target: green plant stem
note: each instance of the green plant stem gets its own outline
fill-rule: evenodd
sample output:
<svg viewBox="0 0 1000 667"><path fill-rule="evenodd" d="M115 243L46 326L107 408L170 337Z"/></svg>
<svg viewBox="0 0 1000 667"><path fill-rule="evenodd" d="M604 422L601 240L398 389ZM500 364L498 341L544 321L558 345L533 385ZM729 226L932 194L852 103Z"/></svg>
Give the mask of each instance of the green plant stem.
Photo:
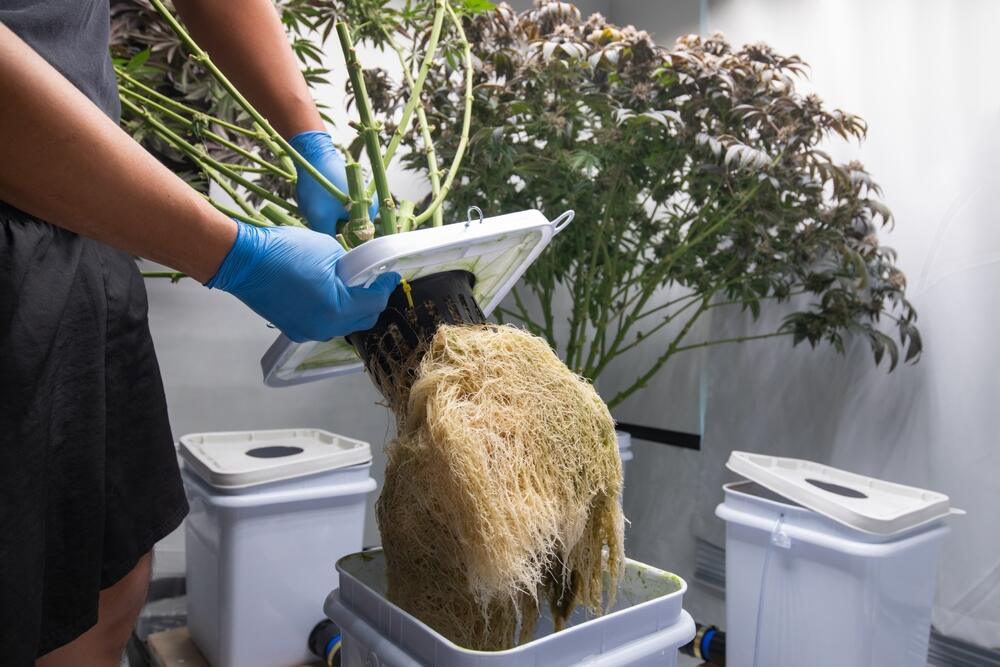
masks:
<svg viewBox="0 0 1000 667"><path fill-rule="evenodd" d="M374 237L375 231L373 224L369 219L368 208L368 202L365 196L365 184L363 171L361 165L352 159L346 166L346 175L351 197L349 209L350 217L344 228L344 236L348 243L356 245L366 242Z"/></svg>
<svg viewBox="0 0 1000 667"><path fill-rule="evenodd" d="M353 222L362 222L369 221L368 210L368 203L365 199L364 195L365 187L362 169L360 164L352 160L346 166L346 174L351 197L349 210L350 214L350 220ZM360 184L360 192L355 190Z"/></svg>
<svg viewBox="0 0 1000 667"><path fill-rule="evenodd" d="M658 271L649 277L646 287L638 292L623 308L627 308L635 301L630 311L620 323L614 339L606 355L597 366L592 377L599 375L611 360L617 356L618 349L644 309L647 302L656 292L662 280L661 276L667 275L674 262L686 252L690 251L695 245L727 223L752 197L760 187L759 182L738 201L705 229L688 239L666 257L658 267ZM705 205L699 210L692 222L706 215L709 206Z"/></svg>
<svg viewBox="0 0 1000 667"><path fill-rule="evenodd" d="M550 345L554 349L558 349L558 345L554 331L554 320L552 308L554 284L550 283L546 283L542 289L542 298L539 300L543 315L544 325L544 334ZM536 260L544 262L551 261L548 254L544 254Z"/></svg>
<svg viewBox="0 0 1000 667"><path fill-rule="evenodd" d="M432 216L437 208L441 206L448 194L459 169L468 142L473 100L473 71L471 49L460 20L448 2L445 2L445 8L450 19L454 25L458 36L457 41L462 48L465 77L464 109L462 131L457 149L451 165L439 192L425 211L418 215L415 220L417 227Z"/></svg>
<svg viewBox="0 0 1000 667"><path fill-rule="evenodd" d="M520 298L515 293L515 300L517 307L517 311L504 308L497 308L497 311L520 320L523 325L534 335L542 335L540 327L530 316L525 309L523 303L520 303Z"/></svg>
<svg viewBox="0 0 1000 667"><path fill-rule="evenodd" d="M645 387L648 382L676 352L680 344L690 331L694 324L707 309L712 294L708 294L703 298L701 305L691 317L687 320L678 334L669 345L667 350L643 373L630 385L621 391L607 403L609 408L617 406L639 389Z"/></svg>
<svg viewBox="0 0 1000 667"><path fill-rule="evenodd" d="M263 205L259 212L262 216L277 225L284 226L291 226L305 228L305 224L284 210L269 203Z"/></svg>
<svg viewBox="0 0 1000 667"><path fill-rule="evenodd" d="M709 340L698 343L687 345L680 344L689 333L697 319L710 309L719 305L710 303L712 296L719 290L716 288L702 298L701 305L692 317L687 321L679 334L671 343L666 352L657 359L652 366L631 385L620 392L608 403L610 408L618 405L636 391L644 387L649 380L654 376L673 355L682 352L730 343L760 340L779 337L793 335L791 331L779 331L768 333ZM634 342L625 349L633 347L638 343ZM692 304L686 304L685 309Z"/></svg>
<svg viewBox="0 0 1000 667"><path fill-rule="evenodd" d="M603 293L596 298L600 315L594 326L595 334L590 344L583 375L587 374L592 367L599 355L603 355L606 350L606 337L611 305L610 298L610 293L614 288L614 284L607 280L601 280L598 287ZM605 273L609 271L611 275L617 275L617 258L607 251L609 244L603 242L599 247L603 260Z"/></svg>
<svg viewBox="0 0 1000 667"><path fill-rule="evenodd" d="M379 126L374 117L370 100L365 86L363 69L360 63L347 25L342 21L337 21L336 30L344 56L360 119L360 129L371 165L373 179L379 196L380 217L383 235L396 234L396 206L389 187L386 171L379 142ZM360 192L352 194L352 199L360 198L364 202L366 188L362 187Z"/></svg>
<svg viewBox="0 0 1000 667"><path fill-rule="evenodd" d="M195 60L201 63L231 97L244 109L267 136L267 139L278 145L286 155L311 176L323 187L341 202L346 204L348 196L335 186L303 157L282 137L273 129L269 123L247 100L210 59L208 55L190 36L184 28L164 5L161 0L150 0L152 5L186 46Z"/></svg>
<svg viewBox="0 0 1000 667"><path fill-rule="evenodd" d="M433 141L425 111L422 107L418 107L417 112L418 122L420 126L423 145L423 150L425 154L428 166L428 176L431 187L432 200L441 199L441 189L440 172L436 152L433 146ZM443 206L439 204L431 209L431 222L434 227L443 226Z"/></svg>
<svg viewBox="0 0 1000 667"><path fill-rule="evenodd" d="M287 180L295 181L295 173L287 172L245 149L224 137L208 129L201 129L200 134L226 147L245 158L259 164L261 168ZM167 115L181 123L188 129L193 131L196 125L193 121L173 112L141 95L122 87L119 92L127 94Z"/></svg>
<svg viewBox="0 0 1000 667"><path fill-rule="evenodd" d="M195 116L205 117L208 122L220 126L249 137L257 137L257 131L244 128L232 123L205 113L162 94L131 76L124 68L116 67L115 71L118 78L125 81L130 85L141 90L148 96L158 101L164 105L172 106L176 110Z"/></svg>
<svg viewBox="0 0 1000 667"><path fill-rule="evenodd" d="M640 314L635 318L637 322L640 320L652 315L657 312L667 309L676 304L686 300L697 300L700 296L696 293L691 293L675 299L670 300L658 306L652 308ZM716 305L714 303L710 308Z"/></svg>
<svg viewBox="0 0 1000 667"><path fill-rule="evenodd" d="M214 200L206 195L202 194L203 198L219 211L231 218L256 226L263 227L272 225L267 221L248 217Z"/></svg>
<svg viewBox="0 0 1000 667"><path fill-rule="evenodd" d="M226 179L213 169L207 168L203 165L201 169L205 170L206 175L218 184L223 190L237 205L248 216L252 218L257 218L259 213L228 183Z"/></svg>
<svg viewBox="0 0 1000 667"><path fill-rule="evenodd" d="M570 331L566 354L566 364L577 373L583 374L582 362L583 344L581 337L585 337L588 312L591 307L590 294L594 282L599 252L604 237L605 225L599 223L596 227L595 238L591 241L592 245L589 249L590 259L582 276L578 275L573 286L573 306L570 324ZM622 175L619 169L615 175L604 201L601 218L605 218L604 213L612 206L618 192ZM578 235L577 257L586 255L583 245L583 235Z"/></svg>
<svg viewBox="0 0 1000 667"><path fill-rule="evenodd" d="M204 117L205 125L220 124L231 129L235 128L246 136L261 140L283 163L284 169L273 164L224 137L207 128L198 130L199 135L210 139L249 160L259 164L260 168L252 168L240 165L228 165L245 171L268 172L292 182L296 179L294 167L276 144L268 140L265 133L258 131L245 130L215 117L208 116L182 104L174 105L196 117ZM121 85L118 93L128 95L182 124L193 132L197 124L194 118L188 118L149 97ZM156 92L130 79L133 84L139 86L148 93ZM157 94L161 98L169 102L170 98Z"/></svg>
<svg viewBox="0 0 1000 667"><path fill-rule="evenodd" d="M445 13L445 3L449 0L437 0L433 23L424 58L419 69L416 81L414 81L400 48L396 44L392 37L384 27L380 28L387 42L395 52L402 66L403 74L410 91L410 97L405 105L398 125L390 140L383 159L386 165L390 164L400 142L404 136L413 112L417 109L422 130L427 127L426 116L420 103L420 97L423 86L437 50ZM373 192L374 182L369 188L369 195Z"/></svg>
<svg viewBox="0 0 1000 667"><path fill-rule="evenodd" d="M524 319L520 313L516 311L501 307L497 307L494 312L495 315L499 323L503 324L505 321L503 316L508 316L521 322L527 329L531 333L535 335L541 335L537 330L534 323Z"/></svg>
<svg viewBox="0 0 1000 667"><path fill-rule="evenodd" d="M772 300L776 300L783 301L810 292L810 290L804 289L793 291L781 296L775 295L763 296L758 298L759 301ZM716 302L710 306L711 309L724 307L732 305L744 305L743 301L736 300L732 301ZM885 313L882 315L887 315L892 318L891 314Z"/></svg>
<svg viewBox="0 0 1000 667"><path fill-rule="evenodd" d="M266 200L275 204L294 214L298 214L298 209L293 205L247 179L205 153L185 140L146 111L126 99L121 99L122 106L145 120L163 140L187 155L193 160L204 170L208 167L217 171Z"/></svg>
<svg viewBox="0 0 1000 667"><path fill-rule="evenodd" d="M631 342L619 348L616 352L615 357L621 356L636 347L663 328L673 322L675 318L698 302L698 298L690 301L675 312L664 318L652 328L647 331L642 332L641 336L637 335ZM713 306L709 305L705 310L709 309Z"/></svg>
<svg viewBox="0 0 1000 667"><path fill-rule="evenodd" d="M228 162L220 162L223 166L236 171L244 173L267 174L273 174L274 172L270 169L262 167Z"/></svg>
<svg viewBox="0 0 1000 667"><path fill-rule="evenodd" d="M397 233L403 233L412 230L413 219L416 203L411 200L403 200L399 203L397 215Z"/></svg>
<svg viewBox="0 0 1000 667"><path fill-rule="evenodd" d="M391 160L399 141L403 136L408 125L410 116L415 106L428 167L428 177L431 186L432 200L440 194L440 173L429 125L423 106L418 103L429 64L436 50L440 31L440 26L445 13L442 0L438 1L438 11L435 15L435 26L432 32L424 62L416 83L412 78L409 67L401 50L392 39L391 35L382 27L382 31L390 47L395 53L400 63L403 74L411 95L404 109L400 122L394 133L384 159L386 164ZM434 210L432 217L432 226L441 226L443 222L443 209L439 207ZM369 188L374 187L374 182Z"/></svg>
<svg viewBox="0 0 1000 667"><path fill-rule="evenodd" d="M790 331L778 331L772 333L743 336L719 339L704 341L700 343L677 347L674 352L681 352L713 346L725 344L767 339L795 335Z"/></svg>

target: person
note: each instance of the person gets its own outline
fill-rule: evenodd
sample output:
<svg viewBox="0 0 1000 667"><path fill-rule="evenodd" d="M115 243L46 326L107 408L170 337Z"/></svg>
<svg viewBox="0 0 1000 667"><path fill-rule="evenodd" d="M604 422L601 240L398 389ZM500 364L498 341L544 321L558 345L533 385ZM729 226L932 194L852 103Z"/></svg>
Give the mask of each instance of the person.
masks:
<svg viewBox="0 0 1000 667"><path fill-rule="evenodd" d="M116 667L147 593L153 545L179 525L187 511L166 412L164 394L147 322L145 288L132 256L144 257L181 271L211 288L228 291L295 340L325 340L372 326L400 278L384 273L368 288L346 286L336 277L335 265L344 252L330 233L346 215L343 205L307 175L298 175L298 204L312 229L249 226L221 214L120 129L116 83L108 49L109 0L1 0L0 7L0 352L0 660L4 665ZM193 35L256 108L321 172L346 192L344 163L327 134L270 0L174 0L174 5Z"/></svg>

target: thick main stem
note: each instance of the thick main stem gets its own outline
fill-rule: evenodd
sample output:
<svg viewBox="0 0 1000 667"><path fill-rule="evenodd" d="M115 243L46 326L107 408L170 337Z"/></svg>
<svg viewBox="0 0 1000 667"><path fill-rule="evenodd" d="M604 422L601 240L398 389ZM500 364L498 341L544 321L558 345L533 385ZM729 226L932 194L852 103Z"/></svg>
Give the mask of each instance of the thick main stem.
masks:
<svg viewBox="0 0 1000 667"><path fill-rule="evenodd" d="M206 52L198 45L160 0L149 0L153 6L189 50L196 61L200 62L234 100L246 111L267 136L267 139L278 145L292 160L342 203L347 203L349 197L333 184L294 149L246 99L211 60Z"/></svg>
<svg viewBox="0 0 1000 667"><path fill-rule="evenodd" d="M344 56L361 123L360 129L371 164L372 174L379 197L380 214L383 234L394 234L396 230L396 206L391 193L379 143L379 127L374 118L371 104L364 81L363 69L359 61L346 23L339 21L335 26ZM366 191L362 186L361 194Z"/></svg>
<svg viewBox="0 0 1000 667"><path fill-rule="evenodd" d="M366 187L362 167L358 162L352 160L346 166L346 175L351 196L350 205L350 218L345 228L345 236L349 244L356 245L371 240L374 236L374 227L369 219L368 208L368 202L365 196Z"/></svg>

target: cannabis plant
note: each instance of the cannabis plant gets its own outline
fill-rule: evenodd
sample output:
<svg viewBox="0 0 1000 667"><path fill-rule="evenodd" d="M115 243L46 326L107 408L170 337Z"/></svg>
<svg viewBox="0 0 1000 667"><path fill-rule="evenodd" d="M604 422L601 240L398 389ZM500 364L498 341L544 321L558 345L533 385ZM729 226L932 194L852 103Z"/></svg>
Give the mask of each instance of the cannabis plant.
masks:
<svg viewBox="0 0 1000 667"><path fill-rule="evenodd" d="M734 48L721 35L681 37L672 49L656 46L644 31L613 25L596 13L585 21L569 2L542 0L524 14L486 0L406 0L279 0L275 1L310 83L325 81L320 56L327 38L336 30L350 68L350 96L361 117L359 137L345 149L354 162L366 151L384 209L377 228L360 217L373 186L361 190L360 166L351 167L358 193L339 193L354 202L358 218L345 224L341 239L349 247L372 236L443 222L445 211L464 212L470 204L495 213L538 207L551 216L572 207L578 218L531 267L500 316L514 318L550 342L576 372L595 380L625 353L658 340L651 335L669 327L672 337L645 370L608 402L614 406L648 383L677 353L724 343L782 337L815 345L825 341L841 351L852 334L867 339L877 363L917 360L922 344L893 249L879 243L878 230L893 223L878 186L860 163L837 163L822 148L830 139L862 140L868 129L862 120L795 89L807 65L798 57L781 55L763 43ZM215 203L234 217L258 224L300 224L291 189L296 157L252 111L176 24L159 0L115 0L113 31L126 128L205 193L210 179L231 195L239 210ZM724 307L739 307L755 320L766 306L788 314L777 328L734 339L691 338L704 315ZM426 177L431 192L424 202L394 202L383 177L385 164L398 153L409 168ZM393 53L401 65L401 77L379 69L364 70L353 56L351 38ZM554 304L567 297L571 307L567 327L557 326Z"/></svg>
<svg viewBox="0 0 1000 667"><path fill-rule="evenodd" d="M279 0L276 4L309 84L325 83L327 71L322 66L322 47L334 32L346 62L351 100L358 116L356 141L346 148L348 192L340 191L302 157L234 87L161 0L115 0L112 9L112 47L125 128L207 197L209 182L217 185L233 204L208 198L214 206L237 220L256 225L303 225L292 195L298 165L347 206L350 216L336 236L347 250L378 235L405 232L425 224L442 225L441 205L451 189L467 140L471 118L472 53L464 33L463 20L474 12L493 7L478 0L428 0L393 9L382 0L338 3ZM450 148L451 167L440 168L421 101L421 89L430 68L446 57L454 71L465 71L457 83L465 109L460 111L462 140ZM425 140L421 147L432 195L419 211L415 202L395 201L385 170L416 118L414 130ZM403 73L394 90L400 103L385 120L376 118L368 91L369 83L377 95L381 80L366 73L357 57L351 25L356 26L358 38L397 52ZM380 203L377 228L369 218L368 206L376 192ZM406 51L397 41L408 32L421 32L423 39L408 41ZM365 153L371 172L371 185L367 185L359 158Z"/></svg>
<svg viewBox="0 0 1000 667"><path fill-rule="evenodd" d="M537 208L552 214L572 207L578 220L560 235L530 269L502 315L519 320L561 350L569 367L594 380L617 358L635 348L652 344L652 334L671 326L671 338L651 364L608 402L614 406L642 387L678 353L723 343L781 337L816 345L824 340L842 352L849 335L865 337L877 363L917 360L922 345L894 251L880 244L877 231L893 222L878 186L859 163L837 163L823 149L830 139L863 140L867 127L858 116L825 106L817 95L803 95L795 86L807 67L799 57L782 55L763 43L734 48L721 35L681 37L672 49L658 47L644 31L613 25L597 13L585 21L573 4L538 0L534 9L518 15L508 6L467 18L466 29L473 51L473 131L457 188L447 205L461 211L471 204L492 212ZM446 160L466 145L456 121L463 113L463 99L455 93L449 63L437 61L425 84L431 140ZM737 306L753 318L778 303L787 315L777 328L734 339L692 339L695 323L715 309ZM552 303L568 294L571 305L567 333L560 333ZM419 152L408 155L410 167L422 171ZM532 301L542 314L533 317Z"/></svg>

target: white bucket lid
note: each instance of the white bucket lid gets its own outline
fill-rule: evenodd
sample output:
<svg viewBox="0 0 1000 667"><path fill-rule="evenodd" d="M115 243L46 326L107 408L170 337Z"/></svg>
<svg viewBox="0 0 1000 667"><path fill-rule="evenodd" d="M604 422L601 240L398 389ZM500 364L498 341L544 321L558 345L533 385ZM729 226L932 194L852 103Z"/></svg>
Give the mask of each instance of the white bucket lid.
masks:
<svg viewBox="0 0 1000 667"><path fill-rule="evenodd" d="M408 281L432 274L453 270L466 270L476 277L472 295L487 317L511 290L517 281L553 238L573 220L573 211L567 211L551 222L539 211L534 209L489 218L461 223L428 228L376 238L349 251L337 264L336 273L349 286L368 285L381 273L396 272ZM323 379L362 370L363 366L352 346L342 337L323 342L296 343L281 334L260 360L265 384L271 386L285 386Z"/></svg>
<svg viewBox="0 0 1000 667"><path fill-rule="evenodd" d="M734 451L727 462L727 468L796 503L858 531L879 535L893 535L935 521L951 514L965 514L962 510L951 508L948 495L852 473L810 461Z"/></svg>
<svg viewBox="0 0 1000 667"><path fill-rule="evenodd" d="M280 429L273 430L202 433L186 435L180 438L180 452L187 465L204 481L215 488L236 489L295 478L368 462L372 459L369 443L338 435L319 429Z"/></svg>

